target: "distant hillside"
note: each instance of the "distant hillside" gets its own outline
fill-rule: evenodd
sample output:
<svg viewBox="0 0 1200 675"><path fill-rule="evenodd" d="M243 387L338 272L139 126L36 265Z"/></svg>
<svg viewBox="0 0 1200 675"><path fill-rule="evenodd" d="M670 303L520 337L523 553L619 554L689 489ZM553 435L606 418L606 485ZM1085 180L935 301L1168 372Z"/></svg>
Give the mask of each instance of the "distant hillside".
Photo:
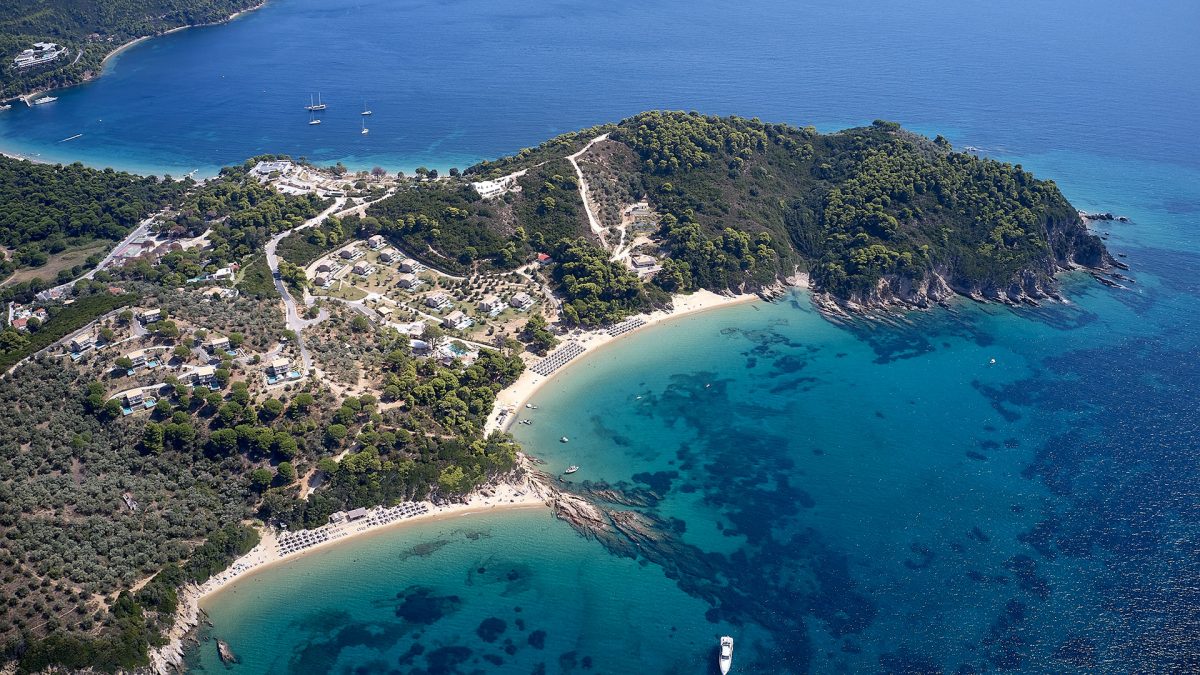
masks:
<svg viewBox="0 0 1200 675"><path fill-rule="evenodd" d="M174 28L223 21L233 14L262 4L262 0L7 0L0 4L0 98L8 98L29 92L76 84L99 73L101 63L106 56L121 45L139 37L156 35ZM68 54L46 65L19 70L13 66L13 58L35 42L55 42L68 48Z"/></svg>
<svg viewBox="0 0 1200 675"><path fill-rule="evenodd" d="M538 251L551 252L561 240L581 237L604 246L620 259L637 250L659 254L663 264L651 283L665 291L756 289L798 272L807 272L820 300L848 306L896 303L923 307L957 294L1012 303L1056 294L1055 273L1072 266L1103 267L1111 261L1100 239L1092 235L1052 181L1041 180L1019 167L954 151L941 136L931 141L885 121L832 134L736 117L723 118L676 112L646 112L618 123L563 136L509 158L478 164L464 173L471 180L495 179L524 170L512 183L520 189L486 201L463 182L426 182L370 209L370 228L384 232L413 254L441 267L462 271L479 264L512 269ZM657 216L656 225L640 241L621 227L622 209L644 197ZM574 167L566 158L603 133L608 135L577 157L603 230L599 236L590 229Z"/></svg>

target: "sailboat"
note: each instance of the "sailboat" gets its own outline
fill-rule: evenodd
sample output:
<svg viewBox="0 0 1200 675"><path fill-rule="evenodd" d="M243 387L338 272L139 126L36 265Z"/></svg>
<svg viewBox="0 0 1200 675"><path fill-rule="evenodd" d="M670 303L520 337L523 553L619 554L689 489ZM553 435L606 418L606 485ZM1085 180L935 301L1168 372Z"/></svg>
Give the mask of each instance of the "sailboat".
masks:
<svg viewBox="0 0 1200 675"><path fill-rule="evenodd" d="M320 111L325 110L327 106L321 102L320 93L318 93L317 98L315 103L313 103L312 97L310 94L310 105L305 107L306 110L313 111Z"/></svg>
<svg viewBox="0 0 1200 675"><path fill-rule="evenodd" d="M318 125L322 122L320 119L310 113L310 119L308 123L310 125Z"/></svg>
<svg viewBox="0 0 1200 675"><path fill-rule="evenodd" d="M363 116L369 116L373 114L373 111L367 108L366 105L365 100L364 102L363 109L361 113L359 113Z"/></svg>
<svg viewBox="0 0 1200 675"><path fill-rule="evenodd" d="M369 132L369 128L365 127L365 120L366 119L362 120L362 125L361 134L366 136Z"/></svg>

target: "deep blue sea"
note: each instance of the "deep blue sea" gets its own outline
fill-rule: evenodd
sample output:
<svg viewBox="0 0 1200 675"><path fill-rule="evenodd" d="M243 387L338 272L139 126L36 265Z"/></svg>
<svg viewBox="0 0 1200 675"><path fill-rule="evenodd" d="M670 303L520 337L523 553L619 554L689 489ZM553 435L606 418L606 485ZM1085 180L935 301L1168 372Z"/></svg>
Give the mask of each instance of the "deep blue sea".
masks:
<svg viewBox="0 0 1200 675"><path fill-rule="evenodd" d="M572 481L654 489L663 499L642 511L659 522L663 547L634 559L615 555L539 510L494 514L397 529L267 571L205 602L214 635L231 642L245 673L701 673L711 671L717 635L736 637L735 673L1197 672L1200 668L1200 366L1200 168L1199 5L1192 3L1057 2L577 2L272 0L265 8L225 26L186 31L126 51L95 83L61 93L56 104L0 114L0 149L176 175L276 151L356 167L459 167L535 144L551 135L654 108L680 108L837 128L885 117L1053 177L1077 207L1128 215L1131 222L1100 225L1137 282L1114 291L1080 275L1063 278L1070 303L1017 310L966 303L896 321L834 325L813 312L806 295L719 310L648 329L573 366L539 393L533 427L518 426L520 440L554 470L579 463ZM330 107L321 126L309 127L303 107L318 90ZM210 641L190 657L197 671L223 672ZM366 138L358 133L363 102L374 111Z"/></svg>

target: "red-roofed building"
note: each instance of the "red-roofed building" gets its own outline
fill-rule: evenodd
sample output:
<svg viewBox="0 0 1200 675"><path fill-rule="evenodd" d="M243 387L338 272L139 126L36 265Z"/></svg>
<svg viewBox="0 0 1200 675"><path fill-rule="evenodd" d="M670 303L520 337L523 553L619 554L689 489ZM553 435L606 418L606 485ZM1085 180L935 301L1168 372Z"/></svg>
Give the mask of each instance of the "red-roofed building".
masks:
<svg viewBox="0 0 1200 675"><path fill-rule="evenodd" d="M540 264L547 264L551 261L551 257L547 254L543 253L537 253L537 262Z"/></svg>

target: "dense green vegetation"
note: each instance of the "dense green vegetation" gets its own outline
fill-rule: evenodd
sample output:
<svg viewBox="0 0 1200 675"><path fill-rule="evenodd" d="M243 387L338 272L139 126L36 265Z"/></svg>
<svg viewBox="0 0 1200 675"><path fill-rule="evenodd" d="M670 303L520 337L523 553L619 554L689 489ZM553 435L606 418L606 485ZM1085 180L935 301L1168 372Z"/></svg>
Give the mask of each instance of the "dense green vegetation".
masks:
<svg viewBox="0 0 1200 675"><path fill-rule="evenodd" d="M553 255L555 262L551 275L565 296L562 311L565 319L573 325L596 326L614 322L648 307L650 300L646 286L626 267L610 260L606 253L582 240L562 240L555 249Z"/></svg>
<svg viewBox="0 0 1200 675"><path fill-rule="evenodd" d="M130 305L137 300L137 295L130 293L113 294L107 291L105 284L81 282L76 301L69 305L52 304L48 306L49 319L29 333L21 333L10 327L0 329L0 372L5 371L23 359L56 342L94 320L116 309Z"/></svg>
<svg viewBox="0 0 1200 675"><path fill-rule="evenodd" d="M1053 285L1053 272L1070 262L1099 267L1108 259L1099 239L1089 234L1053 182L1038 180L1022 168L953 151L944 139L927 140L886 121L833 134L734 117L720 118L691 113L648 112L613 125L564 136L509 158L470 167L465 176L490 178L525 168L519 191L486 201L461 182L422 183L371 208L379 229L407 252L436 267L460 273L479 263L510 270L538 251L562 250L561 242L590 235L573 170L562 157L580 148L594 134L610 132L610 142L592 149L581 161L592 175L592 190L627 200L644 194L662 218L655 239L667 257L652 283L670 292L761 288L796 270L808 271L815 286L835 297L871 303L892 295L920 299L926 286L943 281L958 292L1011 297ZM571 303L580 298L603 298L614 309L640 305L620 275L594 274L589 282L561 288ZM578 311L567 312L569 321L613 320L623 311Z"/></svg>
<svg viewBox="0 0 1200 675"><path fill-rule="evenodd" d="M665 215L662 232L668 252L688 268L672 267L664 282L713 288L763 284L767 267L782 273L790 263L810 269L816 286L841 298L869 296L881 279L919 280L936 271L958 290L1004 288L1029 270L1047 281L1056 264L1071 260L1094 265L1104 260L1100 240L1087 235L1074 210L1052 182L1038 180L1021 168L953 151L941 137L932 142L886 122L833 134L738 118L715 118L695 114L652 112L624 120L612 137L630 147L641 163L634 192L645 193Z"/></svg>
<svg viewBox="0 0 1200 675"><path fill-rule="evenodd" d="M75 84L99 72L104 57L121 45L135 38L159 34L172 28L216 22L228 18L232 14L259 4L258 0L62 0L51 3L34 0L6 0L0 7L0 58L4 59L0 72L0 99L36 90ZM57 42L71 51L50 64L19 71L12 67L12 58L22 50L39 41Z"/></svg>
<svg viewBox="0 0 1200 675"><path fill-rule="evenodd" d="M20 267L43 267L51 256L95 240L119 241L143 218L179 197L192 183L189 178L182 181L163 180L115 171L90 169L80 164L60 165L39 164L0 156L0 244L13 252L0 263L0 278L5 278Z"/></svg>

